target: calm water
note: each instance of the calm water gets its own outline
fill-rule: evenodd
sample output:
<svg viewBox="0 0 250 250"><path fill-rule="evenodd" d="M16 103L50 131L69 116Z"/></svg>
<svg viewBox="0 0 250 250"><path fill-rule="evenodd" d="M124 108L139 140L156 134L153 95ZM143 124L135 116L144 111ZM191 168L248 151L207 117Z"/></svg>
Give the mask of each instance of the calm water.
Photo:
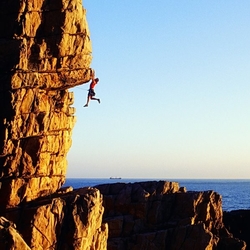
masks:
<svg viewBox="0 0 250 250"><path fill-rule="evenodd" d="M182 186L186 187L187 191L202 191L213 190L219 193L222 197L222 205L224 211L228 211L240 209L250 209L250 180L204 180L172 179L165 179L168 181L173 181L178 182L180 187ZM78 178L67 178L64 186L72 186L73 188L77 188L89 186L92 187L100 184L120 182L127 183L132 182L159 180L157 179L107 179L102 179Z"/></svg>

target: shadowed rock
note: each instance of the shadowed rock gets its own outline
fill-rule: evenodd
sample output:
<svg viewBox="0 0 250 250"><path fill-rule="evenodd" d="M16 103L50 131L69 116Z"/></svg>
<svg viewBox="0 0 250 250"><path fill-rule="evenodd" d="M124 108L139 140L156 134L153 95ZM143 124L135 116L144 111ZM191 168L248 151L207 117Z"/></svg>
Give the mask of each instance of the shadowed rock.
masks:
<svg viewBox="0 0 250 250"><path fill-rule="evenodd" d="M179 188L178 183L161 181L155 182L142 182L130 184L119 183L115 184L106 184L96 186L104 196L104 205L105 209L104 218L104 222L108 223L109 228L108 249L114 250L133 249L186 249L198 250L205 249L239 249L243 250L246 246L244 242L234 238L227 230L224 226L222 219L222 205L221 196L217 193L212 191L200 192L186 192L184 188Z"/></svg>
<svg viewBox="0 0 250 250"><path fill-rule="evenodd" d="M247 249L250 249L249 247L250 245L250 210L234 210L236 211L224 212L223 217L223 221L228 230L236 237L242 240L246 241L247 245Z"/></svg>
<svg viewBox="0 0 250 250"><path fill-rule="evenodd" d="M0 217L0 249L14 249L31 250L31 249L25 242L22 237L17 231L15 225L14 226L13 222L9 221L3 217Z"/></svg>

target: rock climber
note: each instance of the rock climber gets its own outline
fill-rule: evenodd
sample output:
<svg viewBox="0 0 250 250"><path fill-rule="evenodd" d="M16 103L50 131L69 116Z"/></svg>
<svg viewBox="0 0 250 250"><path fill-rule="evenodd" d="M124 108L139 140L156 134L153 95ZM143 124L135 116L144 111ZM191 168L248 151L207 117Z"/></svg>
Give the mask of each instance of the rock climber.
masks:
<svg viewBox="0 0 250 250"><path fill-rule="evenodd" d="M98 98L94 98L95 94L94 89L95 85L99 82L99 78L95 78L95 71L93 71L92 74L92 80L90 84L89 90L88 91L87 102L84 106L84 107L88 107L89 101L92 100L97 100L100 104L100 99Z"/></svg>

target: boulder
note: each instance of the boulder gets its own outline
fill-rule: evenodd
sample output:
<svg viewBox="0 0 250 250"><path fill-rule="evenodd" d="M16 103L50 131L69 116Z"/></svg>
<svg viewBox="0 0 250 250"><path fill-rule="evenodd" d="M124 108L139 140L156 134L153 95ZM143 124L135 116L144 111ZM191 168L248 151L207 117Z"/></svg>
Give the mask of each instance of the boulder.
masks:
<svg viewBox="0 0 250 250"><path fill-rule="evenodd" d="M16 224L16 228L22 236L22 241L26 243L29 247L28 249L38 250L49 249L56 249L65 250L63 249L86 250L90 249L97 250L103 250L107 249L107 245L108 229L107 224L102 223L102 217L104 210L102 203L102 196L99 190L92 188L83 188L77 190L71 191L72 189L67 190L64 192L60 191L48 197L41 198L35 201L29 202L20 208L8 209L3 214L6 218Z"/></svg>

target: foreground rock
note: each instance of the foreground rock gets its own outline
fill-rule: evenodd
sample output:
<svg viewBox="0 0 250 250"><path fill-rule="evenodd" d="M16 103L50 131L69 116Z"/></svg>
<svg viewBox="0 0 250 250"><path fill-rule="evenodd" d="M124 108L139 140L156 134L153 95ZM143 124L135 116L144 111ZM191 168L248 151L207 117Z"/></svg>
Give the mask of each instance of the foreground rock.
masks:
<svg viewBox="0 0 250 250"><path fill-rule="evenodd" d="M0 249L15 249L30 250L30 247L26 244L21 235L17 232L16 227L13 223L14 222L9 221L3 217L0 217Z"/></svg>
<svg viewBox="0 0 250 250"><path fill-rule="evenodd" d="M96 186L104 196L104 205L105 209L104 218L104 222L108 223L109 229L108 250L141 249L186 249L198 250L205 249L230 249L235 250L240 249L244 249L247 247L243 241L236 239L227 231L222 221L222 211L221 196L213 191L201 192L186 192L184 188L179 188L178 183L161 181L159 182L145 182L130 184L119 183L115 184L106 184Z"/></svg>
<svg viewBox="0 0 250 250"><path fill-rule="evenodd" d="M73 103L73 94L67 89L89 81L92 70L90 68L91 58L91 45L86 17L81 1L75 0L66 1L62 0L55 1L35 0L0 0L0 7L0 209L15 207L21 203L30 201L42 196L46 196L57 191L64 184L67 164L66 156L71 144L72 131L75 121Z"/></svg>
<svg viewBox="0 0 250 250"><path fill-rule="evenodd" d="M72 188L66 188L55 193L49 197L45 197L25 204L19 207L8 209L1 215L5 217L0 219L0 247L22 249L39 249L64 250L69 249L76 250L89 249L98 250L143 249L154 250L171 249L199 250L203 249L220 250L246 250L246 243L236 238L228 232L223 223L222 216L221 196L213 191L201 192L186 192L185 188L179 188L178 183L161 181L156 182L142 182L131 184L120 183L99 185L95 188L84 188L72 191Z"/></svg>
<svg viewBox="0 0 250 250"><path fill-rule="evenodd" d="M223 221L228 230L236 237L240 239L245 241L247 244L247 248L245 249L250 249L250 210L234 210L236 211L224 212L223 217Z"/></svg>
<svg viewBox="0 0 250 250"><path fill-rule="evenodd" d="M27 204L21 208L9 209L3 214L11 223L2 218L3 223L0 222L0 241L5 248L0 246L0 249L12 249L12 248L6 248L10 243L17 248L14 249L30 249L37 250L50 249L67 250L65 249L83 250L87 249L98 250L103 250L107 249L108 228L106 224L102 224L102 217L104 209L102 205L102 197L98 189L92 188L85 188L63 194L57 193L50 197L41 199Z"/></svg>

